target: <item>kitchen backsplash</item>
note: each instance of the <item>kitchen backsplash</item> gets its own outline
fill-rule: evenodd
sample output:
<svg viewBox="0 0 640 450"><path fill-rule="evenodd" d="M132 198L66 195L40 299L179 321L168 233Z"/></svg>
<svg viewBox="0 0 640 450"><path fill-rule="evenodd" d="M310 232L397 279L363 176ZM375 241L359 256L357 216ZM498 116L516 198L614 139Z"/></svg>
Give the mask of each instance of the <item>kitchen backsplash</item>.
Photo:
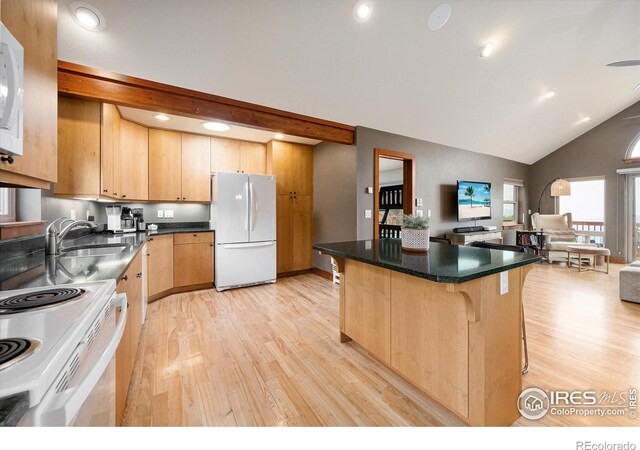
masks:
<svg viewBox="0 0 640 450"><path fill-rule="evenodd" d="M70 217L71 210L75 210L76 219L86 219L88 211L93 216L96 223L103 224L107 222L105 206L112 204L107 203L84 200L55 198L52 190L46 191L19 189L17 195L17 211L19 220L44 220L49 221L62 216ZM210 209L209 204L179 203L123 203L121 204L133 208L142 208L146 223L208 222L210 218ZM162 211L163 218L158 218L158 211ZM166 218L167 210L173 218Z"/></svg>

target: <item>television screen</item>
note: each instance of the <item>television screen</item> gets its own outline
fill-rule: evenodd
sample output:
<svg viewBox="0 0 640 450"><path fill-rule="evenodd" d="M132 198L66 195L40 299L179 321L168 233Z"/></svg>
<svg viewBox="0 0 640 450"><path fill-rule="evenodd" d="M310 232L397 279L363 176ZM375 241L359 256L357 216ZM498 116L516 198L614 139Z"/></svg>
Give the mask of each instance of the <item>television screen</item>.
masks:
<svg viewBox="0 0 640 450"><path fill-rule="evenodd" d="M463 221L485 219L491 219L491 183L485 182L457 181L458 221Z"/></svg>

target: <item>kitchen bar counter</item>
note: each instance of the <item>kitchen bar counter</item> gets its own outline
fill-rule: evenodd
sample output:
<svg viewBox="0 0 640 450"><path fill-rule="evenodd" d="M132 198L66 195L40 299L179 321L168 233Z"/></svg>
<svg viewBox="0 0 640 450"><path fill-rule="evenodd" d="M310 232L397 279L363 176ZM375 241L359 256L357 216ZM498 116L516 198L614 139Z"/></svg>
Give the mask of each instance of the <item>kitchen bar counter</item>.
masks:
<svg viewBox="0 0 640 450"><path fill-rule="evenodd" d="M176 228L162 228L156 231L139 232L115 235L107 232L86 235L75 239L64 239L62 247L62 254L65 248L86 246L91 247L125 245L126 249L117 255L103 256L64 257L64 255L56 257L45 255L43 237L38 250L25 253L2 262L0 277L0 290L8 290L104 280L111 279L120 279L139 250L144 244L149 236L169 234L210 232L215 230L208 227L178 227Z"/></svg>
<svg viewBox="0 0 640 450"><path fill-rule="evenodd" d="M350 259L433 281L441 283L460 283L541 261L540 257L532 254L518 253L464 246L451 245L440 243L432 242L428 253L418 253L402 252L401 239L382 239L380 240L354 241L315 245L314 249L328 255Z"/></svg>
<svg viewBox="0 0 640 450"><path fill-rule="evenodd" d="M431 243L428 254L402 252L400 240L385 239L315 245L315 249L332 257L340 274L340 342L354 341L379 361L399 374L471 425L486 426L509 426L519 417L517 401L522 389L522 291L527 273L540 258L532 255L436 243Z"/></svg>

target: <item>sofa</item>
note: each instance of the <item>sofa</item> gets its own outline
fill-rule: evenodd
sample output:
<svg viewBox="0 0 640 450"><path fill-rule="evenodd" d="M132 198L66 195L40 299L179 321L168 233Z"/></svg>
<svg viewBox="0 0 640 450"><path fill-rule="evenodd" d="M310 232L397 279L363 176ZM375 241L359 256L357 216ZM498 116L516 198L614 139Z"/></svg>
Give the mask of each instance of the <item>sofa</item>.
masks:
<svg viewBox="0 0 640 450"><path fill-rule="evenodd" d="M619 287L620 299L626 301L637 303L640 303L640 261L637 261L622 269L619 274Z"/></svg>
<svg viewBox="0 0 640 450"><path fill-rule="evenodd" d="M534 213L531 217L532 228L536 231L542 231L545 243L543 248L546 257L549 263L560 261L567 262L567 246L596 246L588 241L588 235L578 233L571 227L571 214L544 214Z"/></svg>

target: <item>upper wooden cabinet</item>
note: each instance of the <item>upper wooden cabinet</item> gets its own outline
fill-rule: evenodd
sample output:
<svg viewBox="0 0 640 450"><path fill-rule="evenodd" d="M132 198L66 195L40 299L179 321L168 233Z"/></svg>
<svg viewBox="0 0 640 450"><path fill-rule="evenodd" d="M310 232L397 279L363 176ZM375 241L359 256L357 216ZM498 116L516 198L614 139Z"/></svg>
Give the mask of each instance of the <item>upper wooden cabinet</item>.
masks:
<svg viewBox="0 0 640 450"><path fill-rule="evenodd" d="M58 155L58 181L55 185L54 193L60 195L85 195L98 197L100 193L100 129L101 107L100 103L65 97L60 97L58 111L58 142L59 146Z"/></svg>
<svg viewBox="0 0 640 450"><path fill-rule="evenodd" d="M239 172L261 174L267 174L267 153L265 144L254 142L235 140L211 137L211 172Z"/></svg>
<svg viewBox="0 0 640 450"><path fill-rule="evenodd" d="M103 103L102 108L101 145L101 195L112 197L117 197L117 190L116 186L120 186L120 172L115 170L115 163L116 155L120 147L120 124L121 120L120 115L117 109L114 105Z"/></svg>
<svg viewBox="0 0 640 450"><path fill-rule="evenodd" d="M126 200L149 200L149 147L148 139L149 137L148 128L126 120L122 120L120 127L120 150L117 154L115 167L120 169L120 184L117 197Z"/></svg>
<svg viewBox="0 0 640 450"><path fill-rule="evenodd" d="M270 161L272 175L276 176L276 186L277 194L291 194L304 196L313 194L313 152L312 147L308 145L278 141L270 141L267 145L267 156Z"/></svg>
<svg viewBox="0 0 640 450"><path fill-rule="evenodd" d="M211 144L210 138L206 136L187 134L183 133L182 136L182 200L194 202L209 202L211 198L211 190L210 185L211 174L209 170L210 166Z"/></svg>
<svg viewBox="0 0 640 450"><path fill-rule="evenodd" d="M182 200L182 139L181 133L177 132L155 129L149 129L149 200L156 201L178 201Z"/></svg>
<svg viewBox="0 0 640 450"><path fill-rule="evenodd" d="M57 78L57 0L2 0L0 15L2 22L24 48L24 92L23 155L14 157L14 163L0 162L0 183L48 189L51 182L57 180L57 107L58 103Z"/></svg>

